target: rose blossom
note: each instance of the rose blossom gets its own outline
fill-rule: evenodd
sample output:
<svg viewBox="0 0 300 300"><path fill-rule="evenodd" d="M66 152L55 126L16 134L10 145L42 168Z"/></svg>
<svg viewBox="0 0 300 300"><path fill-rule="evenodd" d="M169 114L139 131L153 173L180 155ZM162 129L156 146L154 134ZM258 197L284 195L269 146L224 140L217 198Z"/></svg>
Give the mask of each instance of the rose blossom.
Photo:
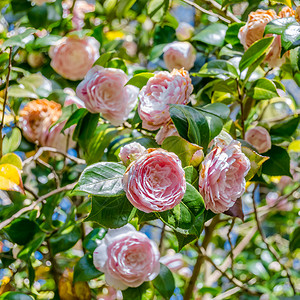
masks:
<svg viewBox="0 0 300 300"><path fill-rule="evenodd" d="M191 25L185 22L180 22L176 30L176 36L179 41L189 40L192 36L194 32L194 27Z"/></svg>
<svg viewBox="0 0 300 300"><path fill-rule="evenodd" d="M100 241L100 245L96 248L93 254L93 261L96 268L97 269L105 274L106 283L116 289L123 290L129 287L138 287L145 281L151 281L159 274L160 268L159 260L160 256L157 245L144 234L135 230L135 228L130 224L129 224L117 229L109 229L104 238Z"/></svg>
<svg viewBox="0 0 300 300"><path fill-rule="evenodd" d="M174 69L179 69L183 68L187 70L188 72L194 65L194 63L196 59L196 52L193 46L188 42L179 42L175 41L171 43L164 47L163 51L164 53L163 58L165 63L168 70L171 71Z"/></svg>
<svg viewBox="0 0 300 300"><path fill-rule="evenodd" d="M286 18L295 16L295 11L291 8L287 6L285 6L279 13L279 15L278 13L279 18Z"/></svg>
<svg viewBox="0 0 300 300"><path fill-rule="evenodd" d="M171 73L164 71L156 73L153 77L148 80L147 85L142 88L139 95L140 99L138 109L139 115L142 120L142 127L149 130L156 130L170 121L169 104L187 104L189 101L189 97L193 90L193 87L188 72L182 69L180 70L174 69Z"/></svg>
<svg viewBox="0 0 300 300"><path fill-rule="evenodd" d="M264 128L260 126L255 127L248 130L247 131L245 135L245 140L256 148L259 153L263 153L271 149L271 138L269 132Z"/></svg>
<svg viewBox="0 0 300 300"><path fill-rule="evenodd" d="M146 151L146 148L144 147L140 144L136 142L132 142L132 143L126 145L122 147L121 148L120 150L119 157L125 166L128 166L131 162L135 160Z"/></svg>
<svg viewBox="0 0 300 300"><path fill-rule="evenodd" d="M123 187L126 193L128 200L138 209L147 213L156 211L161 212L171 209L180 203L185 193L186 187L185 174L180 161L176 154L160 149L148 149L146 153L142 155L127 168L123 178Z"/></svg>
<svg viewBox="0 0 300 300"><path fill-rule="evenodd" d="M199 190L204 199L206 209L209 209L215 213L221 213L226 211L233 206L238 198L241 197L245 190L245 183L246 185L245 177L250 169L250 160L241 152L241 144L237 141L233 140L228 144L223 140L219 138L216 142L215 146L205 158L202 164L199 176Z"/></svg>
<svg viewBox="0 0 300 300"><path fill-rule="evenodd" d="M172 136L179 136L179 134L175 126L172 122L168 122L170 123L165 124L158 132L156 135L155 139L158 145L161 145L166 138Z"/></svg>
<svg viewBox="0 0 300 300"><path fill-rule="evenodd" d="M258 9L258 10L249 14L247 22L245 26L241 27L239 32L238 37L245 50L246 50L255 42L263 38L264 31L267 24L271 21L278 18L274 10L266 10ZM275 36L274 40L270 47L270 49L264 61L269 64L270 67L277 67L282 65L285 61L285 55L282 59L280 56L281 50L281 37L277 35L268 34L265 36ZM281 14L284 15L284 12Z"/></svg>
<svg viewBox="0 0 300 300"><path fill-rule="evenodd" d="M37 143L42 146L53 147L65 151L67 143L68 133L72 133L75 128L70 128L65 131L65 134L61 133L63 127L65 122L57 124L50 129L51 125L58 120L62 113L61 109L61 105L53 101L50 101L46 99L37 99L29 102L20 112L20 126L23 131L25 138L31 142ZM70 148L74 144L69 144ZM71 136L70 141L71 143Z"/></svg>
<svg viewBox="0 0 300 300"><path fill-rule="evenodd" d="M74 36L65 37L60 40L56 45L50 48L49 55L52 59L50 65L57 73L65 78L72 80L79 80L84 78L87 73L99 56L99 44L97 40L92 37L88 37L80 38L74 35Z"/></svg>
<svg viewBox="0 0 300 300"><path fill-rule="evenodd" d="M55 0L32 0L32 2L39 6L43 5L44 3L55 2Z"/></svg>
<svg viewBox="0 0 300 300"><path fill-rule="evenodd" d="M137 102L138 89L131 85L125 86L128 80L127 75L122 70L113 68L104 68L100 66L94 66L88 73L83 81L77 86L76 93L78 97L82 100L89 111L93 113L102 113L103 117L110 121L114 125L120 125L127 119L130 112L135 106Z"/></svg>

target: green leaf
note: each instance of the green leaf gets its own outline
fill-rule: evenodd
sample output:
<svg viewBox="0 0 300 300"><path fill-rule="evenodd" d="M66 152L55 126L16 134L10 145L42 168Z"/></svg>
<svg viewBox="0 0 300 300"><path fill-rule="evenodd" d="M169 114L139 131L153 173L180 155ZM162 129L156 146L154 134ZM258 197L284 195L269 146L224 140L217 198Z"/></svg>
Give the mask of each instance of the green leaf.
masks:
<svg viewBox="0 0 300 300"><path fill-rule="evenodd" d="M63 131L68 128L72 126L73 125L78 124L79 120L83 118L88 112L85 108L80 108L73 112L69 117L62 130ZM71 106L66 106L69 107Z"/></svg>
<svg viewBox="0 0 300 300"><path fill-rule="evenodd" d="M144 72L135 75L125 84L128 85L133 85L139 88L140 89L147 84L148 80L155 75L152 73L148 73Z"/></svg>
<svg viewBox="0 0 300 300"><path fill-rule="evenodd" d="M162 20L166 13L168 9L169 5L169 0L150 0L147 4L147 12L151 19L155 22L159 22Z"/></svg>
<svg viewBox="0 0 300 300"><path fill-rule="evenodd" d="M238 73L234 65L228 61L222 60L212 60L207 63L202 67L198 73L194 73L190 74L193 76L206 77L216 77L222 79L227 79L227 77L236 78L238 77Z"/></svg>
<svg viewBox="0 0 300 300"><path fill-rule="evenodd" d="M0 296L0 300L33 300L34 298L26 294L21 293L17 292L7 292L5 293Z"/></svg>
<svg viewBox="0 0 300 300"><path fill-rule="evenodd" d="M164 47L168 44L166 43L162 44L156 45L151 49L149 56L149 60L152 61L157 58L161 56L163 53L163 51Z"/></svg>
<svg viewBox="0 0 300 300"><path fill-rule="evenodd" d="M290 251L292 251L292 252L299 248L300 248L300 227L297 227L293 232L290 237L290 241L289 246Z"/></svg>
<svg viewBox="0 0 300 300"><path fill-rule="evenodd" d="M58 232L49 239L51 250L53 256L56 254L67 250L74 246L81 237L81 233L80 224L78 225L72 225L66 228L60 232Z"/></svg>
<svg viewBox="0 0 300 300"><path fill-rule="evenodd" d="M251 180L261 167L264 162L268 160L268 158L267 156L263 156L257 153L248 147L242 146L242 151L247 157L250 161L251 168L250 169L245 178L246 182L247 181Z"/></svg>
<svg viewBox="0 0 300 300"><path fill-rule="evenodd" d="M36 234L35 235L31 241L24 246L22 250L18 253L17 257L22 260L27 261L30 259L31 254L35 252L41 245L45 239L46 237L46 233L42 232L40 232Z"/></svg>
<svg viewBox="0 0 300 300"><path fill-rule="evenodd" d="M149 282L144 282L143 284L136 288L132 288L130 287L123 291L122 290L123 300L147 300L152 298L152 295L148 295Z"/></svg>
<svg viewBox="0 0 300 300"><path fill-rule="evenodd" d="M36 32L36 30L31 28L27 28L23 33L13 36L4 42L1 46L2 49L4 49L8 47L12 47L16 46L18 47L25 48L26 44L25 45L24 39Z"/></svg>
<svg viewBox="0 0 300 300"><path fill-rule="evenodd" d="M33 221L31 221L28 219L23 218L19 218L15 220L7 227L4 230L8 235L12 241L12 242L16 243L20 245L24 245L31 241L38 229L38 225Z"/></svg>
<svg viewBox="0 0 300 300"><path fill-rule="evenodd" d="M292 179L292 176L290 172L290 158L287 151L283 148L276 146L273 145L271 149L267 152L263 154L269 157L269 161L268 159L262 166L262 173L273 176L277 176L286 175L291 177Z"/></svg>
<svg viewBox="0 0 300 300"><path fill-rule="evenodd" d="M266 37L254 43L250 46L242 57L240 62L239 64L239 68L241 72L251 65L260 57L265 54L272 43L274 39L274 37Z"/></svg>
<svg viewBox="0 0 300 300"><path fill-rule="evenodd" d="M3 150L3 155L9 153L13 152L18 148L20 144L22 139L22 135L20 129L19 129L15 127L4 137L3 142L3 147L2 152Z"/></svg>
<svg viewBox="0 0 300 300"><path fill-rule="evenodd" d="M204 214L205 208L203 199L199 192L191 185L187 182L186 188L186 192L181 202L176 206L172 209L164 212L156 213L163 222L174 230L182 234L187 235L196 235L199 237L202 231L203 226L204 222Z"/></svg>
<svg viewBox="0 0 300 300"><path fill-rule="evenodd" d="M171 118L179 134L185 139L191 142L203 147L204 151L206 151L209 141L209 126L205 117L202 113L193 108L189 106L181 105L171 105L169 110Z"/></svg>
<svg viewBox="0 0 300 300"><path fill-rule="evenodd" d="M292 7L292 1L290 0L271 0L271 4L274 5L274 3L278 3L286 5L290 7Z"/></svg>
<svg viewBox="0 0 300 300"><path fill-rule="evenodd" d="M93 195L110 197L124 194L122 183L122 179L125 172L126 167L118 163L108 162L101 162L92 165L86 168L81 175L77 184L74 189L76 191L80 191L88 193Z"/></svg>
<svg viewBox="0 0 300 300"><path fill-rule="evenodd" d="M123 59L118 58L114 58L112 59L108 62L106 67L109 68L114 68L123 70L126 73L128 73L128 71L125 63Z"/></svg>
<svg viewBox="0 0 300 300"><path fill-rule="evenodd" d="M291 17L287 18L281 18L273 20L267 24L265 30L265 34L276 34L281 35L282 53L280 54L282 54L287 51L297 47L300 45L300 26L298 22L296 21L294 17Z"/></svg>
<svg viewBox="0 0 300 300"><path fill-rule="evenodd" d="M35 28L45 27L46 25L48 15L47 6L48 5L44 4L40 6L36 5L30 9L27 15L30 23Z"/></svg>
<svg viewBox="0 0 300 300"><path fill-rule="evenodd" d="M74 269L73 281L74 283L82 281L88 281L92 279L96 278L102 275L103 273L97 270L94 265L93 262L93 258L92 254L85 254L78 262L75 266Z"/></svg>
<svg viewBox="0 0 300 300"><path fill-rule="evenodd" d="M259 57L256 61L249 66L245 77L244 80L244 85L245 85L247 81L248 81L251 76L260 65L265 59L266 55L266 53L263 54L263 55Z"/></svg>
<svg viewBox="0 0 300 300"><path fill-rule="evenodd" d="M75 104L71 104L73 105L67 105L69 106L62 107L62 113L58 120L54 123L52 124L50 128L51 128L57 124L58 124L66 120L72 116L73 112L77 110L77 108Z"/></svg>
<svg viewBox="0 0 300 300"><path fill-rule="evenodd" d="M284 137L288 137L292 136L298 127L300 119L300 116L296 116L298 117L294 117L287 120L282 121L279 123L272 126L270 130L270 134Z"/></svg>
<svg viewBox="0 0 300 300"><path fill-rule="evenodd" d="M103 228L95 228L86 236L85 237L83 241L83 247L87 250L91 252L92 252L96 249L98 245L97 241L100 241L105 235L107 231Z"/></svg>
<svg viewBox="0 0 300 300"><path fill-rule="evenodd" d="M266 78L260 78L253 83L247 95L256 100L265 100L273 98L279 96L277 91L276 86L272 81Z"/></svg>
<svg viewBox="0 0 300 300"><path fill-rule="evenodd" d="M174 152L179 158L181 160L183 168L184 167L190 165L191 160L194 153L198 150L202 149L201 147L191 143L187 141L181 137L175 136L171 136L166 138L163 142L161 147L166 150L170 152Z"/></svg>
<svg viewBox="0 0 300 300"><path fill-rule="evenodd" d="M185 235L180 233L176 231L174 231L176 237L178 242L178 251L182 251L180 250L186 245L190 243L196 239L197 239L197 236L195 235Z"/></svg>
<svg viewBox="0 0 300 300"><path fill-rule="evenodd" d="M30 98L37 99L38 97L38 96L34 90L33 92L31 88L30 90L28 85L13 85L9 87L8 91L8 95L9 97L22 98Z"/></svg>
<svg viewBox="0 0 300 300"><path fill-rule="evenodd" d="M39 38L36 39L34 43L34 47L38 49L43 47L47 47L53 45L55 45L62 37L58 35L46 35L46 36Z"/></svg>
<svg viewBox="0 0 300 300"><path fill-rule="evenodd" d="M153 284L154 286L162 296L166 299L170 299L174 292L175 288L175 281L171 271L165 265L161 264L160 265L160 272L157 277L153 280Z"/></svg>
<svg viewBox="0 0 300 300"><path fill-rule="evenodd" d="M185 174L186 182L190 183L196 190L198 190L199 172L200 171L196 170L193 166L188 166L184 168Z"/></svg>
<svg viewBox="0 0 300 300"><path fill-rule="evenodd" d="M226 33L225 37L225 41L233 46L237 45L241 45L240 41L238 37L239 29L245 25L245 22L240 22L242 23L233 23L229 25L227 30Z"/></svg>
<svg viewBox="0 0 300 300"><path fill-rule="evenodd" d="M112 59L116 52L115 50L111 51L110 51L103 54L98 58L94 64L94 66L97 65L104 67L106 67L106 64Z"/></svg>
<svg viewBox="0 0 300 300"><path fill-rule="evenodd" d="M192 41L199 41L207 44L216 46L220 47L223 46L227 29L227 26L221 23L213 23L201 31L192 38Z"/></svg>
<svg viewBox="0 0 300 300"><path fill-rule="evenodd" d="M92 208L91 212L86 221L93 221L97 223L101 226L108 228L118 228L123 226L127 224L131 220L135 213L135 209L128 200L124 194L119 196L109 197L102 197L92 196Z"/></svg>
<svg viewBox="0 0 300 300"><path fill-rule="evenodd" d="M158 218L155 213L146 213L139 210L136 211L136 215L138 218L138 224L141 224L147 221L156 220Z"/></svg>

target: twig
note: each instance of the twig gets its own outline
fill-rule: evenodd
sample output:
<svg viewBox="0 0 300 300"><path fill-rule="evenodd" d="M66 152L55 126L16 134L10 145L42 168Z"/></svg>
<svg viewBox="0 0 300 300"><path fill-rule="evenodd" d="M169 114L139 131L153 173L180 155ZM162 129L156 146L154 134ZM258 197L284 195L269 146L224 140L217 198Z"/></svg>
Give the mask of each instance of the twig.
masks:
<svg viewBox="0 0 300 300"><path fill-rule="evenodd" d="M230 276L225 272L220 269L213 261L210 257L206 255L206 252L204 248L203 247L199 247L200 253L202 253L203 257L212 264L215 269L217 270L231 282L236 286L240 288L247 293L253 295L258 295L260 294L256 292L249 289L249 288L236 278L232 276L232 277Z"/></svg>
<svg viewBox="0 0 300 300"><path fill-rule="evenodd" d="M56 184L56 188L59 188L60 186L60 181L58 176L54 168L49 164L38 158L37 157L37 162L42 165L51 170L52 173L55 179Z"/></svg>
<svg viewBox="0 0 300 300"><path fill-rule="evenodd" d="M21 209L16 213L6 220L0 223L0 230L4 228L5 226L9 225L12 221L20 216L24 213L33 209L34 209L35 206L48 198L54 195L64 191L71 190L75 187L76 183L77 182L70 184L52 191L42 196L35 201L31 204Z"/></svg>
<svg viewBox="0 0 300 300"><path fill-rule="evenodd" d="M234 266L233 249L234 249L231 239L230 235L233 229L235 222L236 218L233 218L229 229L227 234L229 245L230 243L230 252L229 252L231 260L231 268L232 276L234 276Z"/></svg>
<svg viewBox="0 0 300 300"><path fill-rule="evenodd" d="M32 189L27 186L24 185L24 190L28 192L33 196L34 196L35 199L38 199L39 197Z"/></svg>
<svg viewBox="0 0 300 300"><path fill-rule="evenodd" d="M2 115L0 126L0 157L2 157L3 147L3 140L2 131L4 123L5 114L5 110L8 97L8 91L10 74L12 66L12 47L10 47L9 50L9 58L8 71L6 79L6 83L5 90L3 106Z"/></svg>
<svg viewBox="0 0 300 300"><path fill-rule="evenodd" d="M194 288L195 285L200 272L201 267L204 260L203 256L202 255L198 255L193 271L193 272L184 295L184 300L188 300L192 299L193 292ZM209 225L205 227L205 235L202 244L203 249L206 249L213 235L213 232L216 226L219 222L219 215L218 215L214 217Z"/></svg>
<svg viewBox="0 0 300 300"><path fill-rule="evenodd" d="M163 244L165 229L165 225L164 223L161 231L161 233L159 245L159 250L161 254L163 249Z"/></svg>
<svg viewBox="0 0 300 300"><path fill-rule="evenodd" d="M82 159L72 156L64 152L54 148L48 147L41 147L36 153L36 154L23 161L23 166L30 163L30 162L38 159L43 153L44 152L51 152L60 154L74 162L78 164L86 164L86 161Z"/></svg>
<svg viewBox="0 0 300 300"><path fill-rule="evenodd" d="M296 295L296 290L291 278L291 276L288 269L286 268L284 264L281 263L280 258L277 253L275 249L268 243L262 229L260 221L258 216L257 209L255 201L254 192L256 189L257 183L253 191L253 205L256 223L257 223L257 227L260 235L261 235L262 240L266 246L269 251L270 252L272 253L276 260L285 271L286 271L287 277L295 295Z"/></svg>
<svg viewBox="0 0 300 300"><path fill-rule="evenodd" d="M227 23L231 23L231 21L223 17L222 16L212 12L205 9L193 2L188 0L181 0L184 2L189 5L193 6L196 9L202 12L207 14L218 18L223 21Z"/></svg>

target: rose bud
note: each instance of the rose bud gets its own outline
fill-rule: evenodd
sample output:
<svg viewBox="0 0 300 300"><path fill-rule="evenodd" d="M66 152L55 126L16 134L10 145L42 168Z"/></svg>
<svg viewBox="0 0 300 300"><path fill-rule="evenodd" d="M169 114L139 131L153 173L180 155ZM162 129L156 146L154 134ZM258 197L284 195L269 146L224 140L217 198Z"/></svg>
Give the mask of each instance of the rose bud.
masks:
<svg viewBox="0 0 300 300"><path fill-rule="evenodd" d="M100 66L94 66L88 73L83 81L78 86L76 90L77 96L82 100L89 111L93 113L102 113L103 117L110 121L114 125L118 126L127 120L129 114L135 106L137 102L138 89L134 86L130 85L124 85L128 82L128 77L122 70L113 68L104 68Z"/></svg>
<svg viewBox="0 0 300 300"><path fill-rule="evenodd" d="M246 50L255 42L263 38L264 32L266 26L269 22L278 18L274 10L264 10L258 9L258 10L249 14L247 22L245 26L241 27L239 32L238 37L245 50ZM282 59L280 56L281 50L281 37L276 35L268 34L265 36L274 36L275 38L265 59L265 60L272 68L280 66L285 62L285 55Z"/></svg>
<svg viewBox="0 0 300 300"><path fill-rule="evenodd" d="M74 35L74 36L65 37L60 40L57 45L50 47L49 55L52 59L50 64L53 69L60 75L65 78L72 80L80 80L84 78L84 77L91 68L99 56L99 44L97 40L92 37L88 37L80 38Z"/></svg>
<svg viewBox="0 0 300 300"><path fill-rule="evenodd" d="M144 212L148 213L156 211L161 212L171 209L180 203L185 193L186 187L185 174L180 161L176 154L160 149L148 149L146 153L142 155L127 168L123 178L123 187L126 193L127 198L135 207Z"/></svg>
<svg viewBox="0 0 300 300"><path fill-rule="evenodd" d="M271 138L269 132L264 128L260 126L255 127L248 130L247 131L245 135L245 140L250 144L256 148L259 153L263 153L266 152L271 149Z"/></svg>
<svg viewBox="0 0 300 300"><path fill-rule="evenodd" d="M195 168L198 167L203 160L204 156L203 150L201 149L199 150L197 150L193 155L191 159L191 165L195 167Z"/></svg>
<svg viewBox="0 0 300 300"><path fill-rule="evenodd" d="M139 100L140 98L138 109L139 115L142 120L142 127L149 130L156 130L170 121L169 104L188 104L190 95L193 91L193 87L188 72L182 69L180 70L174 69L171 73L164 71L156 73L153 77L148 80L147 85L142 88L139 95Z"/></svg>
<svg viewBox="0 0 300 300"><path fill-rule="evenodd" d="M156 135L155 139L158 145L161 145L166 138L172 136L179 136L179 134L174 124L170 121L170 122L166 124L160 129Z"/></svg>
<svg viewBox="0 0 300 300"><path fill-rule="evenodd" d="M146 151L146 148L144 147L140 144L136 142L134 142L121 147L119 155L119 157L125 166L128 166L131 162L135 160Z"/></svg>
<svg viewBox="0 0 300 300"><path fill-rule="evenodd" d="M40 67L44 64L45 60L45 55L44 57L43 53L37 52L32 52L28 54L27 59L28 64L33 68L37 68Z"/></svg>
<svg viewBox="0 0 300 300"><path fill-rule="evenodd" d="M105 274L105 279L107 284L119 290L124 290L130 287L139 287L143 282L152 280L159 274L160 268L159 260L160 256L157 245L144 234L135 230L135 228L130 224L128 224L118 229L109 229L107 233L93 253L93 261L96 268L97 269Z"/></svg>
<svg viewBox="0 0 300 300"><path fill-rule="evenodd" d="M241 152L241 144L237 141L233 140L227 145L224 144L224 139L220 142L216 142L214 147L205 158L202 164L199 176L199 190L204 200L206 208L218 214L226 211L233 206L238 198L244 193L246 184L245 177L250 169L250 160Z"/></svg>
<svg viewBox="0 0 300 300"><path fill-rule="evenodd" d="M183 68L188 71L194 66L194 63L196 59L196 51L192 45L188 42L178 42L176 41L164 47L163 51L164 53L163 58L165 63L168 70L171 71L174 69L179 69Z"/></svg>
<svg viewBox="0 0 300 300"><path fill-rule="evenodd" d="M180 22L176 30L176 36L179 41L182 41L189 40L192 36L194 32L194 27L191 25L185 22Z"/></svg>

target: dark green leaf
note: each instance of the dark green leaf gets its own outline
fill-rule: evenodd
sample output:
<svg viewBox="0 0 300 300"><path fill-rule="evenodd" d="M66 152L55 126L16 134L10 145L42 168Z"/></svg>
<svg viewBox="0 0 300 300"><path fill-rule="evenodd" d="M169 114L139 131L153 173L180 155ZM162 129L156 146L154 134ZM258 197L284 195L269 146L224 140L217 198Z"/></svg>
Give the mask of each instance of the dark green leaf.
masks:
<svg viewBox="0 0 300 300"><path fill-rule="evenodd" d="M240 41L238 37L238 34L241 27L245 25L245 23L243 22L239 23L233 23L229 25L227 31L226 30L225 41L228 43L234 46L237 45L241 45Z"/></svg>
<svg viewBox="0 0 300 300"><path fill-rule="evenodd" d="M205 210L204 203L203 199L199 192L191 185L187 183L185 195L180 204L168 211L162 212L157 214L164 223L169 226L176 231L185 235L195 235L200 236L204 222L204 216L203 214Z"/></svg>
<svg viewBox="0 0 300 300"><path fill-rule="evenodd" d="M169 0L150 0L148 4L147 5L147 12L152 20L155 22L159 22L162 20L166 13L169 6Z"/></svg>
<svg viewBox="0 0 300 300"><path fill-rule="evenodd" d="M274 39L274 37L266 37L254 43L250 46L242 57L240 62L239 64L239 68L241 72L247 68L251 65L260 57L265 54L272 43Z"/></svg>
<svg viewBox="0 0 300 300"><path fill-rule="evenodd" d="M296 130L299 124L300 118L300 116L296 116L298 117L294 117L287 120L282 121L279 123L272 126L270 130L270 134L273 135L285 137L289 137L293 135L293 134Z"/></svg>
<svg viewBox="0 0 300 300"><path fill-rule="evenodd" d="M130 288L130 287L123 291L122 290L123 300L145 300L152 299L147 294L147 289L149 288L149 284L148 282L144 282L143 284L136 288Z"/></svg>
<svg viewBox="0 0 300 300"><path fill-rule="evenodd" d="M18 245L23 245L27 244L31 240L38 229L38 225L33 221L31 221L28 219L23 218L19 218L19 219L14 220L9 226L5 228L5 232L9 235L10 239L15 243L20 244Z"/></svg>
<svg viewBox="0 0 300 300"><path fill-rule="evenodd" d="M271 149L268 152L264 153L264 156L268 156L269 158L270 159L263 163L262 168L262 173L273 176L277 176L286 175L292 177L291 173L290 172L290 158L288 153L285 149L278 146L273 145Z"/></svg>
<svg viewBox="0 0 300 300"><path fill-rule="evenodd" d="M94 66L97 65L104 67L106 67L106 64L112 59L116 52L115 50L111 51L105 53L100 56L100 58L98 58L94 64Z"/></svg>
<svg viewBox="0 0 300 300"><path fill-rule="evenodd" d="M191 184L194 188L198 190L199 172L200 171L196 170L193 166L188 166L184 168L186 181Z"/></svg>
<svg viewBox="0 0 300 300"><path fill-rule="evenodd" d="M51 128L57 124L58 124L66 120L70 117L71 117L73 113L77 110L77 108L75 104L71 104L73 105L69 105L62 108L62 113L60 117L56 122L52 124L50 128Z"/></svg>
<svg viewBox="0 0 300 300"><path fill-rule="evenodd" d="M290 237L290 242L289 247L290 251L294 251L299 248L300 248L300 227L297 227L293 232Z"/></svg>
<svg viewBox="0 0 300 300"><path fill-rule="evenodd" d="M101 162L92 165L86 168L81 175L77 184L74 189L76 191L80 191L88 193L93 195L104 196L109 197L124 194L122 183L122 179L125 172L126 167L118 163L108 162Z"/></svg>
<svg viewBox="0 0 300 300"><path fill-rule="evenodd" d="M78 124L79 120L83 118L88 112L85 108L80 108L73 112L69 117L63 128L63 131L68 128L72 126L73 125ZM66 106L69 107L71 106Z"/></svg>
<svg viewBox="0 0 300 300"><path fill-rule="evenodd" d="M213 23L201 31L192 38L193 41L199 41L207 44L216 46L221 47L224 43L227 27L227 26L221 23Z"/></svg>
<svg viewBox="0 0 300 300"><path fill-rule="evenodd" d="M27 15L29 20L29 21L34 28L38 28L43 27L46 25L48 13L47 10L47 6L44 2L44 4L40 6L36 5L30 9Z"/></svg>
<svg viewBox="0 0 300 300"><path fill-rule="evenodd" d="M101 197L93 196L92 201L92 210L86 221L93 221L97 223L101 226L108 228L118 228L123 226L127 224L131 220L135 213L135 209L128 200L124 194L119 196L109 197Z"/></svg>
<svg viewBox="0 0 300 300"><path fill-rule="evenodd" d="M5 293L0 296L0 300L32 300L35 299L30 296L29 295L17 292L7 292Z"/></svg>
<svg viewBox="0 0 300 300"><path fill-rule="evenodd" d="M175 283L174 278L170 270L165 265L161 264L160 265L160 272L157 277L153 280L153 284L154 286L162 296L166 299L170 299L174 292L175 288Z"/></svg>
<svg viewBox="0 0 300 300"><path fill-rule="evenodd" d="M175 126L179 134L185 139L191 142L203 147L205 152L209 142L209 127L207 121L205 117L202 113L191 107L182 105L170 105L170 110L169 108L170 115Z"/></svg>
<svg viewBox="0 0 300 300"><path fill-rule="evenodd" d="M95 267L93 263L93 258L92 254L85 254L78 262L75 266L74 268L74 272L73 281L74 283L82 281L88 281L92 279L96 278L103 274L102 272L98 271Z"/></svg>
<svg viewBox="0 0 300 300"><path fill-rule="evenodd" d="M174 231L176 237L178 242L178 251L182 251L180 250L186 245L190 243L196 239L197 239L197 236L195 235L185 235L180 233L176 231Z"/></svg>

